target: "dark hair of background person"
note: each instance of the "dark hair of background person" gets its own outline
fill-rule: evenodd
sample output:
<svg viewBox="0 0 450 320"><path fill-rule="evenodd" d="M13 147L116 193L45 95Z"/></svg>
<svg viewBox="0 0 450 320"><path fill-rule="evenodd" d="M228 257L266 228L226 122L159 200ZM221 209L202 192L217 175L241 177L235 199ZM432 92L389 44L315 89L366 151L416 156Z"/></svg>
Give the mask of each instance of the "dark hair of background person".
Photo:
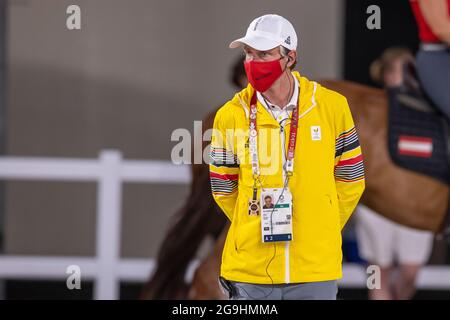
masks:
<svg viewBox="0 0 450 320"><path fill-rule="evenodd" d="M246 82L246 75L244 66L244 62L245 58L244 55L239 55L235 60L232 66L230 76L230 80L231 84L235 86L235 88L240 89L242 89L242 82L244 78Z"/></svg>

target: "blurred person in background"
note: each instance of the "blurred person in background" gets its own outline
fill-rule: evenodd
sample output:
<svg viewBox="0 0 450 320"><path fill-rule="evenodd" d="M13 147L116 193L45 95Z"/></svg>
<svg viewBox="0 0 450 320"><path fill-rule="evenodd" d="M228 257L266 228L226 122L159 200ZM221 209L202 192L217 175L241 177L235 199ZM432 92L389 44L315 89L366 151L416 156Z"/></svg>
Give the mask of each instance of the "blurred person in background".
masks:
<svg viewBox="0 0 450 320"><path fill-rule="evenodd" d="M404 300L409 299L414 295L416 279L421 267L427 262L432 248L433 236L431 232L413 229L396 223L381 216L364 205L360 204L356 210L356 232L361 256L371 265L379 265L381 273L381 289L369 289L369 300ZM403 67L405 63L410 63L414 61L413 55L408 49L400 47L393 47L385 50L381 56L371 64L370 70L371 78L377 83L386 87L400 87L403 83ZM394 278L394 270L399 272ZM396 269L395 261L399 265Z"/></svg>
<svg viewBox="0 0 450 320"><path fill-rule="evenodd" d="M450 82L450 0L409 0L418 26L420 42L420 49L417 54L417 67L418 75L425 91L436 105L445 115L448 121L450 121L450 92L449 88Z"/></svg>

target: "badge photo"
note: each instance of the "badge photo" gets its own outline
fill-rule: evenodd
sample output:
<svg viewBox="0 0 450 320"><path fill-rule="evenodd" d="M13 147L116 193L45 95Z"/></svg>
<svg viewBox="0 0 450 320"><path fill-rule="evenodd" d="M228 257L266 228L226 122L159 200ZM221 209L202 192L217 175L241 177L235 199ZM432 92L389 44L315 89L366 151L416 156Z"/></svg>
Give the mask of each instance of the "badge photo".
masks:
<svg viewBox="0 0 450 320"><path fill-rule="evenodd" d="M263 210L272 209L274 208L274 195L270 193L268 193L263 195Z"/></svg>

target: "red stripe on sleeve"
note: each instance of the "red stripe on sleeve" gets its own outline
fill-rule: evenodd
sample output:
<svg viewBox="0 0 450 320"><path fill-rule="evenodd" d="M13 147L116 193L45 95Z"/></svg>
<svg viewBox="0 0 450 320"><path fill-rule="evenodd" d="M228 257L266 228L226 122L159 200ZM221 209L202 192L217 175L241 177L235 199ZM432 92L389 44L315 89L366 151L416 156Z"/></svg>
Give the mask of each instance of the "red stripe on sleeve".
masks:
<svg viewBox="0 0 450 320"><path fill-rule="evenodd" d="M355 164L362 161L363 159L363 157L361 153L360 155L356 156L356 157L344 160L339 161L337 165L337 166L350 165Z"/></svg>
<svg viewBox="0 0 450 320"><path fill-rule="evenodd" d="M239 175L237 174L220 174L212 172L210 172L210 177L212 177L217 178L223 180L238 180Z"/></svg>

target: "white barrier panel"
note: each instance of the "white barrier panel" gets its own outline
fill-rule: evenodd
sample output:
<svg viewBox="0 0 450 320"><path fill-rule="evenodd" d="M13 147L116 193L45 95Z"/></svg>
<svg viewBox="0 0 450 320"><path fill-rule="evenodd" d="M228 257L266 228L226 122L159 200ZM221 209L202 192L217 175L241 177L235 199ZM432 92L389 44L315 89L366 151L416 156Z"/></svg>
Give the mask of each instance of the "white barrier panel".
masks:
<svg viewBox="0 0 450 320"><path fill-rule="evenodd" d="M176 166L167 161L124 161L120 152L115 150L105 150L100 153L99 159L36 158L10 157L12 156L0 157L0 179L21 180L80 181L91 181L98 182L96 224L96 258L76 257L53 258L33 257L0 256L0 277L5 278L57 278L66 277L66 268L71 264L80 265L83 274L95 281L94 288L94 299L117 299L119 295L119 280L124 271L138 267L142 267L143 261L136 264L126 260L122 268L120 259L122 186L123 182L186 184L190 181L190 171L188 166Z"/></svg>
<svg viewBox="0 0 450 320"><path fill-rule="evenodd" d="M69 265L78 265L81 270L82 281L87 280L94 280L98 277L100 268L97 259L93 258L79 257L65 257L19 256L4 256L0 258L0 278L15 279L54 279L65 280L67 277L66 270ZM148 280L150 273L155 269L155 261L152 259L120 259L116 265L110 267L115 269L114 275L117 281L143 283ZM450 290L450 267L442 266L425 266L421 271L418 278L417 285L419 289ZM344 263L343 268L343 277L339 282L339 288L349 288L362 289L366 288L367 274L365 268L358 264ZM190 282L200 261L194 260L190 264L186 273L185 281Z"/></svg>

